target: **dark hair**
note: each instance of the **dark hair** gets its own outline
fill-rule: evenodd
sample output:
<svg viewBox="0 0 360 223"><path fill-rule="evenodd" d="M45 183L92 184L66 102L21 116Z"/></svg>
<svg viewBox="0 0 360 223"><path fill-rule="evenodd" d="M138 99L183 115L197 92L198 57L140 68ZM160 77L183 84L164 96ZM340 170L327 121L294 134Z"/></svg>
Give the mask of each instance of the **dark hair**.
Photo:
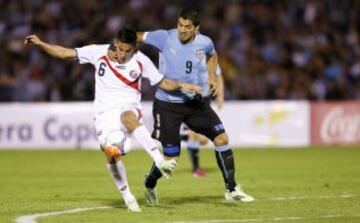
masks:
<svg viewBox="0 0 360 223"><path fill-rule="evenodd" d="M123 28L121 29L120 29L117 36L117 40L124 43L130 44L135 46L136 44L137 36L135 30L128 28Z"/></svg>
<svg viewBox="0 0 360 223"><path fill-rule="evenodd" d="M197 8L186 8L181 11L180 16L181 18L192 21L192 22L194 26L198 26L200 23L200 10Z"/></svg>
<svg viewBox="0 0 360 223"><path fill-rule="evenodd" d="M109 47L109 50L114 51L116 51L116 47L115 43L116 39L112 41Z"/></svg>

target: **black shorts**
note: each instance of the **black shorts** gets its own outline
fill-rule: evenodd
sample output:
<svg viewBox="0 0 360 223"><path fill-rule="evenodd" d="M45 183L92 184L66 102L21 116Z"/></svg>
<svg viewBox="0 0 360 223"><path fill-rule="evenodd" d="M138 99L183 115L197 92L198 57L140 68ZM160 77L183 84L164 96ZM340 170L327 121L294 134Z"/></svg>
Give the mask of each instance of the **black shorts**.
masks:
<svg viewBox="0 0 360 223"><path fill-rule="evenodd" d="M171 157L178 156L180 153L180 135L179 130L182 122L184 123L193 131L201 134L213 141L218 135L225 132L224 126L218 116L210 106L210 98L205 98L200 101L192 101L188 103L174 103L166 102L155 99L153 105L154 130L152 136L162 143L165 155Z"/></svg>

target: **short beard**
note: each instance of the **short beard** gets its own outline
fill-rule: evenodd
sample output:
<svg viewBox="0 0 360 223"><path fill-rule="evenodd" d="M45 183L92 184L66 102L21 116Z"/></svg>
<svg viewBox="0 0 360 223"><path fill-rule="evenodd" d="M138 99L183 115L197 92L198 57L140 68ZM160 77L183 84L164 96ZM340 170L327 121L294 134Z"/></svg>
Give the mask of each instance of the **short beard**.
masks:
<svg viewBox="0 0 360 223"><path fill-rule="evenodd" d="M181 40L180 38L180 42L183 44L185 44L189 42L190 40L191 39L185 40Z"/></svg>
<svg viewBox="0 0 360 223"><path fill-rule="evenodd" d="M186 40L181 40L179 37L179 39L182 44L186 44L191 41L195 38L195 34L194 36Z"/></svg>

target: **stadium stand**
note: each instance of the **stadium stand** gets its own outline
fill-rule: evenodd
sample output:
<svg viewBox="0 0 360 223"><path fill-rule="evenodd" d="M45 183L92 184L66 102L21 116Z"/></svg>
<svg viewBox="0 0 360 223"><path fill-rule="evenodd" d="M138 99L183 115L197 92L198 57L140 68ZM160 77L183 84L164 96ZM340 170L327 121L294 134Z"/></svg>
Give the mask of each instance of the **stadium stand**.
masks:
<svg viewBox="0 0 360 223"><path fill-rule="evenodd" d="M202 10L201 32L206 33L215 41L224 75L226 87L226 100L302 99L313 100L360 99L360 1L342 0L325 0L321 1L307 0L275 1L226 1L198 1ZM108 43L121 26L131 26L139 30L147 30L174 27L176 16L180 9L182 1L148 0L117 1L113 0L93 1L30 0L20 4L16 1L0 1L1 12L0 23L0 101L80 101L93 99L94 83L92 66L79 66L72 61L65 63L46 57L38 50L23 47L23 37L30 33L37 33L47 41L59 43L71 47L80 46L91 43ZM143 98L152 99L153 91L145 84Z"/></svg>

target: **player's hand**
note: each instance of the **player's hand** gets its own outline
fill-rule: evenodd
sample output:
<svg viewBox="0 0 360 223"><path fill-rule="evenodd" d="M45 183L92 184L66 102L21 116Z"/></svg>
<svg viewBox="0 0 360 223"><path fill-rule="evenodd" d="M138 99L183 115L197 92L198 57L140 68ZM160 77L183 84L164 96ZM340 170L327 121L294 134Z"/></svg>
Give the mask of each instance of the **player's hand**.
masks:
<svg viewBox="0 0 360 223"><path fill-rule="evenodd" d="M36 45L36 46L41 44L42 42L37 35L28 35L30 36L26 36L24 41L24 45L31 44Z"/></svg>
<svg viewBox="0 0 360 223"><path fill-rule="evenodd" d="M186 83L180 83L182 90L186 91L184 92L193 93L197 93L202 94L202 88L199 86L194 84Z"/></svg>
<svg viewBox="0 0 360 223"><path fill-rule="evenodd" d="M169 160L162 160L161 162L157 163L156 164L157 168L158 167L164 178L169 179L171 177L172 173L176 167L177 166L177 162L176 159L171 159Z"/></svg>
<svg viewBox="0 0 360 223"><path fill-rule="evenodd" d="M209 76L208 82L208 86L209 84L210 91L213 96L217 96L218 92L219 94L219 90L220 84L219 86L218 82L214 76L214 78L210 77Z"/></svg>

